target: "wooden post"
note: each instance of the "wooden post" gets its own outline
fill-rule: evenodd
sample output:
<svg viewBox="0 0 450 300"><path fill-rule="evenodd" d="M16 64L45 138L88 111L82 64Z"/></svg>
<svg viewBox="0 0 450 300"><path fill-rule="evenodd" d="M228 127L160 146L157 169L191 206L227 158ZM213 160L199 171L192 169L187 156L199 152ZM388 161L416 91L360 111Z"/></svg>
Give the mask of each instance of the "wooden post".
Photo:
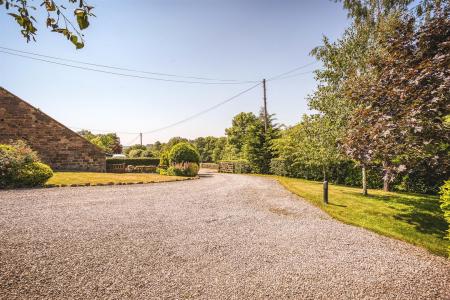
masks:
<svg viewBox="0 0 450 300"><path fill-rule="evenodd" d="M263 82L263 96L264 114L264 118L265 132L267 132L268 126L268 116L267 105L266 88L266 79L263 79L262 84Z"/></svg>

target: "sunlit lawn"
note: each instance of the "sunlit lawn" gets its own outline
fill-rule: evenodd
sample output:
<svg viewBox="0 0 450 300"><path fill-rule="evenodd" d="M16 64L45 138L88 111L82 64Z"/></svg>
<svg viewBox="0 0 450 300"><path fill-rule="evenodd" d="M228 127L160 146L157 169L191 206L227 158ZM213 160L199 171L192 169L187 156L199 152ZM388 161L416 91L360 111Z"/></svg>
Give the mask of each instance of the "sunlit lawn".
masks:
<svg viewBox="0 0 450 300"><path fill-rule="evenodd" d="M369 190L369 196L365 197L361 195L361 189L334 185L329 186L329 205L323 204L322 196L323 186L321 182L311 181L281 177L276 177L282 185L292 192L309 201L321 208L335 218L346 223L363 227L387 236L399 239L423 247L436 254L446 256L450 241L444 239L448 226L439 205L439 198L435 196L405 193L384 192L380 190Z"/></svg>
<svg viewBox="0 0 450 300"><path fill-rule="evenodd" d="M83 172L55 172L53 177L48 180L46 184L49 185L84 185L88 184L93 185L99 184L138 183L163 182L176 181L188 179L187 177L169 176L147 173L105 173Z"/></svg>

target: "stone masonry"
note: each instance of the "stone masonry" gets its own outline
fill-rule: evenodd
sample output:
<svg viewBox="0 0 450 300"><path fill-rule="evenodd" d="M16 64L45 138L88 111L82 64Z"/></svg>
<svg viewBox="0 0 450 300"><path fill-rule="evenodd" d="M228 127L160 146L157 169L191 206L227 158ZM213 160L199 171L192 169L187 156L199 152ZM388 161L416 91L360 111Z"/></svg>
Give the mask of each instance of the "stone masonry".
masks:
<svg viewBox="0 0 450 300"><path fill-rule="evenodd" d="M2 144L21 139L28 143L29 146L38 153L43 162L47 163L55 170L67 170L104 172L106 169L106 156L101 149L91 143L84 138L21 99L4 89L0 87L0 143Z"/></svg>

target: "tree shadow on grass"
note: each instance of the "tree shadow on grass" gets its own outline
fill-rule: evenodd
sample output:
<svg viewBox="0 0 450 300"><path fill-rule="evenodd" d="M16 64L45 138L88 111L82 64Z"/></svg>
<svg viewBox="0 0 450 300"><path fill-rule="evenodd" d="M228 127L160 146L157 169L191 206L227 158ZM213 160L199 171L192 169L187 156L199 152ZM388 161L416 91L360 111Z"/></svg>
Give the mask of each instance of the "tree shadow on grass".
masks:
<svg viewBox="0 0 450 300"><path fill-rule="evenodd" d="M366 196L372 200L385 202L390 209L396 210L396 213L393 217L398 220L405 222L414 226L417 231L426 234L431 234L442 239L445 237L448 226L443 213L440 207L440 203L438 197L430 196L426 196L418 194L407 194L398 193L390 195L371 195ZM401 204L408 207L395 207L395 204Z"/></svg>

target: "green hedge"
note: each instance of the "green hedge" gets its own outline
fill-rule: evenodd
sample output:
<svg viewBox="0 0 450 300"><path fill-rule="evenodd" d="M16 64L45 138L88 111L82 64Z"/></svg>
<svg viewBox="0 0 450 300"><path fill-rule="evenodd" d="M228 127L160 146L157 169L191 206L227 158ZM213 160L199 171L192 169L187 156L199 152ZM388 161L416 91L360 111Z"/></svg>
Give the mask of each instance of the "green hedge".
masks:
<svg viewBox="0 0 450 300"><path fill-rule="evenodd" d="M108 168L108 165L117 164L123 164L135 166L158 166L160 162L160 158L106 158L106 164Z"/></svg>
<svg viewBox="0 0 450 300"><path fill-rule="evenodd" d="M323 173L322 169L315 166L307 165L278 158L276 158L271 160L270 168L270 172L275 175L319 181L323 180ZM328 171L328 180L332 183L350 186L362 186L362 177L361 168L356 166L352 161L341 161L332 165L331 165ZM367 171L368 181L368 188L381 188L383 185L381 169L378 167L373 167Z"/></svg>
<svg viewBox="0 0 450 300"><path fill-rule="evenodd" d="M242 174L251 173L252 171L251 166L247 160L229 160L227 161L220 161L219 164L219 172L224 172L223 167L225 166L223 165L232 164L233 166L233 173L238 174Z"/></svg>
<svg viewBox="0 0 450 300"><path fill-rule="evenodd" d="M450 180L447 180L440 190L441 196L441 203L442 201L441 208L444 213L444 217L446 220L449 226L450 226ZM450 240L450 228L448 228L447 233L448 233L446 238ZM450 257L450 247L449 245L448 249L449 259Z"/></svg>

